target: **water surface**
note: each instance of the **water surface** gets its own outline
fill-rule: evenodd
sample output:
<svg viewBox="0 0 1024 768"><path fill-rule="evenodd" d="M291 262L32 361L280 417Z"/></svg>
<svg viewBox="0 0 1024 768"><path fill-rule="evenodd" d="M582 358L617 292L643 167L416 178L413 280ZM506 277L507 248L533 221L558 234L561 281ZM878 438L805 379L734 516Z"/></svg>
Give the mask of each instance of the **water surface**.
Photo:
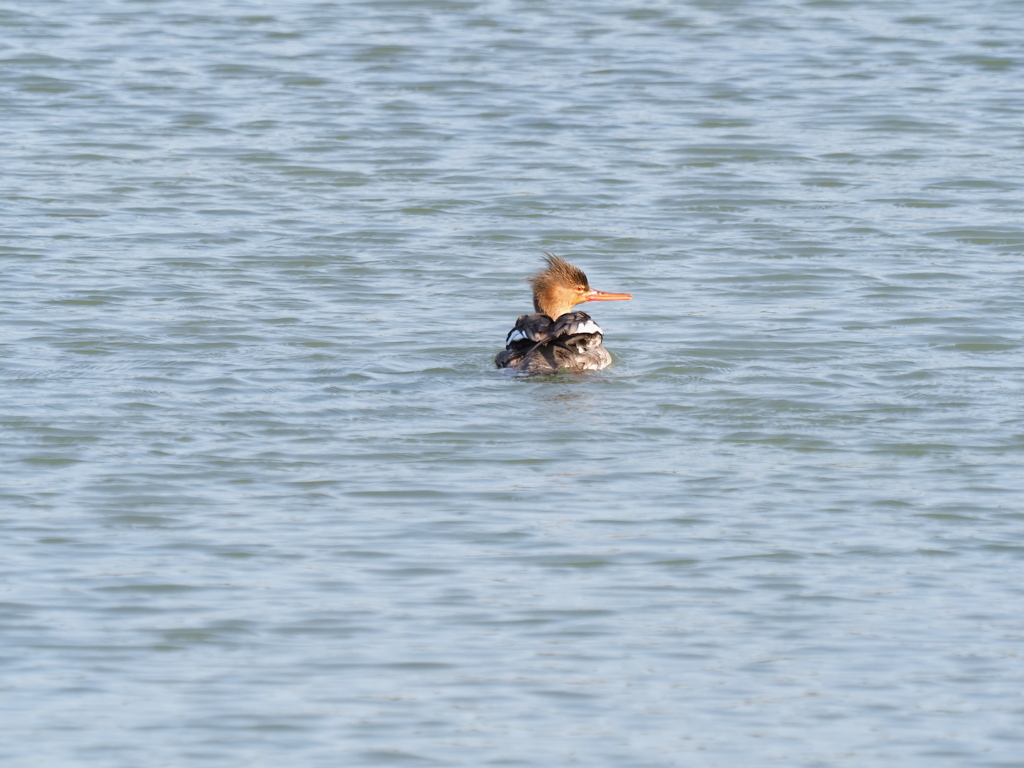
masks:
<svg viewBox="0 0 1024 768"><path fill-rule="evenodd" d="M1020 5L940 2L328 2L56 1L0 9L0 125L2 538L0 756L8 766L565 766L977 766L1021 766L1024 527L1022 95ZM593 306L617 364L603 373L522 380L493 371L492 360L516 316L530 309L526 280L544 249L580 265L599 290L633 292L634 301Z"/></svg>

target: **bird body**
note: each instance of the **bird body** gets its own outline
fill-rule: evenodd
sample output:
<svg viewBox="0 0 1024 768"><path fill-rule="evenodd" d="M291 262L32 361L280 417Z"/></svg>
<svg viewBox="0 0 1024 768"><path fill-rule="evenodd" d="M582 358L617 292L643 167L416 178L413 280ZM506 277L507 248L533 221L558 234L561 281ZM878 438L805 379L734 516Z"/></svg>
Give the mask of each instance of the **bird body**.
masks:
<svg viewBox="0 0 1024 768"><path fill-rule="evenodd" d="M603 369L611 363L611 356L603 346L603 330L586 312L572 310L573 306L582 302L632 299L632 295L607 293L590 288L585 273L559 257L545 252L548 268L531 278L535 313L521 316L507 336L505 349L495 357L496 367L529 375L553 373L563 370L578 371Z"/></svg>

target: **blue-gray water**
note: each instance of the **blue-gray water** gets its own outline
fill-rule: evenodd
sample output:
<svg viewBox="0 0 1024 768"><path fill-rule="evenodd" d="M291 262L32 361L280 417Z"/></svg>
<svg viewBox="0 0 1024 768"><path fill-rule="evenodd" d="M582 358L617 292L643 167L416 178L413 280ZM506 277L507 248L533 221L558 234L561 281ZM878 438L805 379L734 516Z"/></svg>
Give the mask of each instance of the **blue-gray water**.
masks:
<svg viewBox="0 0 1024 768"><path fill-rule="evenodd" d="M493 766L953 768L1024 765L1024 346L1024 6L1018 2L666 2L562 0L341 2L47 0L0 4L0 408L3 472L0 482L0 762L17 768L179 766ZM617 364L603 373L523 381L494 372L491 361L516 317L530 308L526 277L540 267L542 248L574 261L600 290L633 292L634 301L591 306Z"/></svg>

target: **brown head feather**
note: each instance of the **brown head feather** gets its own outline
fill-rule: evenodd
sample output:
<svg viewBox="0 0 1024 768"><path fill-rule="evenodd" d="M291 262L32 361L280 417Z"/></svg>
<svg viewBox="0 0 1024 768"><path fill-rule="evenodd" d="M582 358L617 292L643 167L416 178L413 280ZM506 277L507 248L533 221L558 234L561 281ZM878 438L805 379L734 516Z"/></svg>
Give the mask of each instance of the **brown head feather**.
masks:
<svg viewBox="0 0 1024 768"><path fill-rule="evenodd" d="M552 301L557 296L566 295L570 292L575 292L578 287L589 291L589 282L583 271L561 258L548 252L544 252L548 267L530 279L533 289L533 297L535 312L551 314ZM561 301L556 302L560 305L564 303ZM555 315L551 319L558 319Z"/></svg>

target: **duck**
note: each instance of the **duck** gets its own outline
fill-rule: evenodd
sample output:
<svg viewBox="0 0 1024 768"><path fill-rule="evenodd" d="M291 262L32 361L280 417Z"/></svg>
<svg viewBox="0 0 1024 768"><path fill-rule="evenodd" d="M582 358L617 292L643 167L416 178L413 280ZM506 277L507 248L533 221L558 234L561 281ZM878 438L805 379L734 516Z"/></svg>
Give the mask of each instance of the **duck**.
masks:
<svg viewBox="0 0 1024 768"><path fill-rule="evenodd" d="M506 338L506 348L495 356L495 367L526 375L553 374L561 371L578 372L604 369L612 363L612 357L603 345L603 329L584 311L572 311L575 306L584 302L627 300L633 299L631 294L602 292L591 288L585 272L552 253L543 251L547 267L531 278L534 313L520 316Z"/></svg>

